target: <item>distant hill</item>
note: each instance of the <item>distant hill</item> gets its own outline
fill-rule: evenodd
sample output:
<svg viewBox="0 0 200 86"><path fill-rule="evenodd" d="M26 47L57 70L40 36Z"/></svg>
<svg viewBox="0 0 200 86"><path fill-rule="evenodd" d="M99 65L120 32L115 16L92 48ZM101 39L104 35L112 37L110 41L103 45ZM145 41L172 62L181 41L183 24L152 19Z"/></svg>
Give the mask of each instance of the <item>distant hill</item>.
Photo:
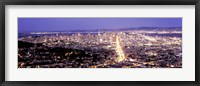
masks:
<svg viewBox="0 0 200 86"><path fill-rule="evenodd" d="M164 31L162 30L169 31L182 31L182 27L134 27L130 28L125 28L111 29L102 29L88 30L87 29L83 30L72 30L58 31L41 31L44 32L97 32L112 31L130 31L134 30L132 31L137 30L149 30L153 31L151 30L160 31Z"/></svg>
<svg viewBox="0 0 200 86"><path fill-rule="evenodd" d="M132 28L126 28L112 29L104 29L90 30L71 30L71 32L96 32L101 31L99 32L104 31L126 31L139 30L149 30L153 31L151 30L160 31L164 31L162 30L168 31L172 31L170 30L177 31L182 31L182 27L134 27Z"/></svg>
<svg viewBox="0 0 200 86"><path fill-rule="evenodd" d="M178 31L182 31L182 27L138 27L134 28L123 28L118 30L154 30L158 31L163 30L169 30Z"/></svg>

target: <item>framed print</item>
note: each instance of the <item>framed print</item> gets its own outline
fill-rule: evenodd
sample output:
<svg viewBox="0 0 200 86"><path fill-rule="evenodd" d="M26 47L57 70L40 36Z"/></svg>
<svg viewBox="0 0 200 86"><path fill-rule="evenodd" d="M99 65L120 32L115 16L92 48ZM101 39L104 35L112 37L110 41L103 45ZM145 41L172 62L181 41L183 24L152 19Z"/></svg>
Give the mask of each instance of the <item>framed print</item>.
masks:
<svg viewBox="0 0 200 86"><path fill-rule="evenodd" d="M7 1L1 1L1 29L0 33L1 49L0 56L1 54L1 85L6 86L17 85L71 85L75 86L80 85L100 85L133 86L131 85L142 86L160 85L167 86L190 86L199 85L199 68L198 47L199 11L199 0L165 0L161 1L157 0L135 0L131 1L127 0L123 1L117 0L65 0L48 0L33 1L17 0L9 0Z"/></svg>

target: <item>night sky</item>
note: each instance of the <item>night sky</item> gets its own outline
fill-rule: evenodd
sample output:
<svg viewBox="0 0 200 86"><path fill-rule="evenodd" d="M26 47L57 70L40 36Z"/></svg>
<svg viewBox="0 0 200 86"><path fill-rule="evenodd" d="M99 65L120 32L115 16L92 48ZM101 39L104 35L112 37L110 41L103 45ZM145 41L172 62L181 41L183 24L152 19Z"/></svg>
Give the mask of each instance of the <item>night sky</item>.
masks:
<svg viewBox="0 0 200 86"><path fill-rule="evenodd" d="M142 27L182 27L182 18L18 18L18 31L21 32L41 32L46 31L44 32L53 31L61 31L78 30L86 30L105 29L116 29L123 28Z"/></svg>

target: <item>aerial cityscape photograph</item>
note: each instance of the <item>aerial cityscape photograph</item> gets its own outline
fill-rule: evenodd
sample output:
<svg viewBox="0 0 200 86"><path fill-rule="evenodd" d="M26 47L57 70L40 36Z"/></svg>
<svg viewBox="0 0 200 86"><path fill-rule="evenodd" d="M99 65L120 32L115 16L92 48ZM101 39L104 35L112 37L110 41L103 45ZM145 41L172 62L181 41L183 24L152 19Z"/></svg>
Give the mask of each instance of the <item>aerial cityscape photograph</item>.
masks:
<svg viewBox="0 0 200 86"><path fill-rule="evenodd" d="M18 21L18 68L182 68L182 18L157 18L145 17L147 18L127 17L82 17L50 18L40 17L42 18L20 18L19 16Z"/></svg>

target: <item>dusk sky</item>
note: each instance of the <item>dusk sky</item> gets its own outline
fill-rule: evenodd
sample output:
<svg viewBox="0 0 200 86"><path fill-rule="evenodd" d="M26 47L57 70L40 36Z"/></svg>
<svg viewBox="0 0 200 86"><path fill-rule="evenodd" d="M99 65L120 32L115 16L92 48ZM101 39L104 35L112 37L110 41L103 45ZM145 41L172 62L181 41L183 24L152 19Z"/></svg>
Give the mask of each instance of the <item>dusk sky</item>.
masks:
<svg viewBox="0 0 200 86"><path fill-rule="evenodd" d="M144 27L142 26L149 27L182 27L182 18L18 18L18 31L21 32L40 32L47 31L45 32L52 31L60 31L79 30L87 30L104 29L114 29L125 28L140 27Z"/></svg>

